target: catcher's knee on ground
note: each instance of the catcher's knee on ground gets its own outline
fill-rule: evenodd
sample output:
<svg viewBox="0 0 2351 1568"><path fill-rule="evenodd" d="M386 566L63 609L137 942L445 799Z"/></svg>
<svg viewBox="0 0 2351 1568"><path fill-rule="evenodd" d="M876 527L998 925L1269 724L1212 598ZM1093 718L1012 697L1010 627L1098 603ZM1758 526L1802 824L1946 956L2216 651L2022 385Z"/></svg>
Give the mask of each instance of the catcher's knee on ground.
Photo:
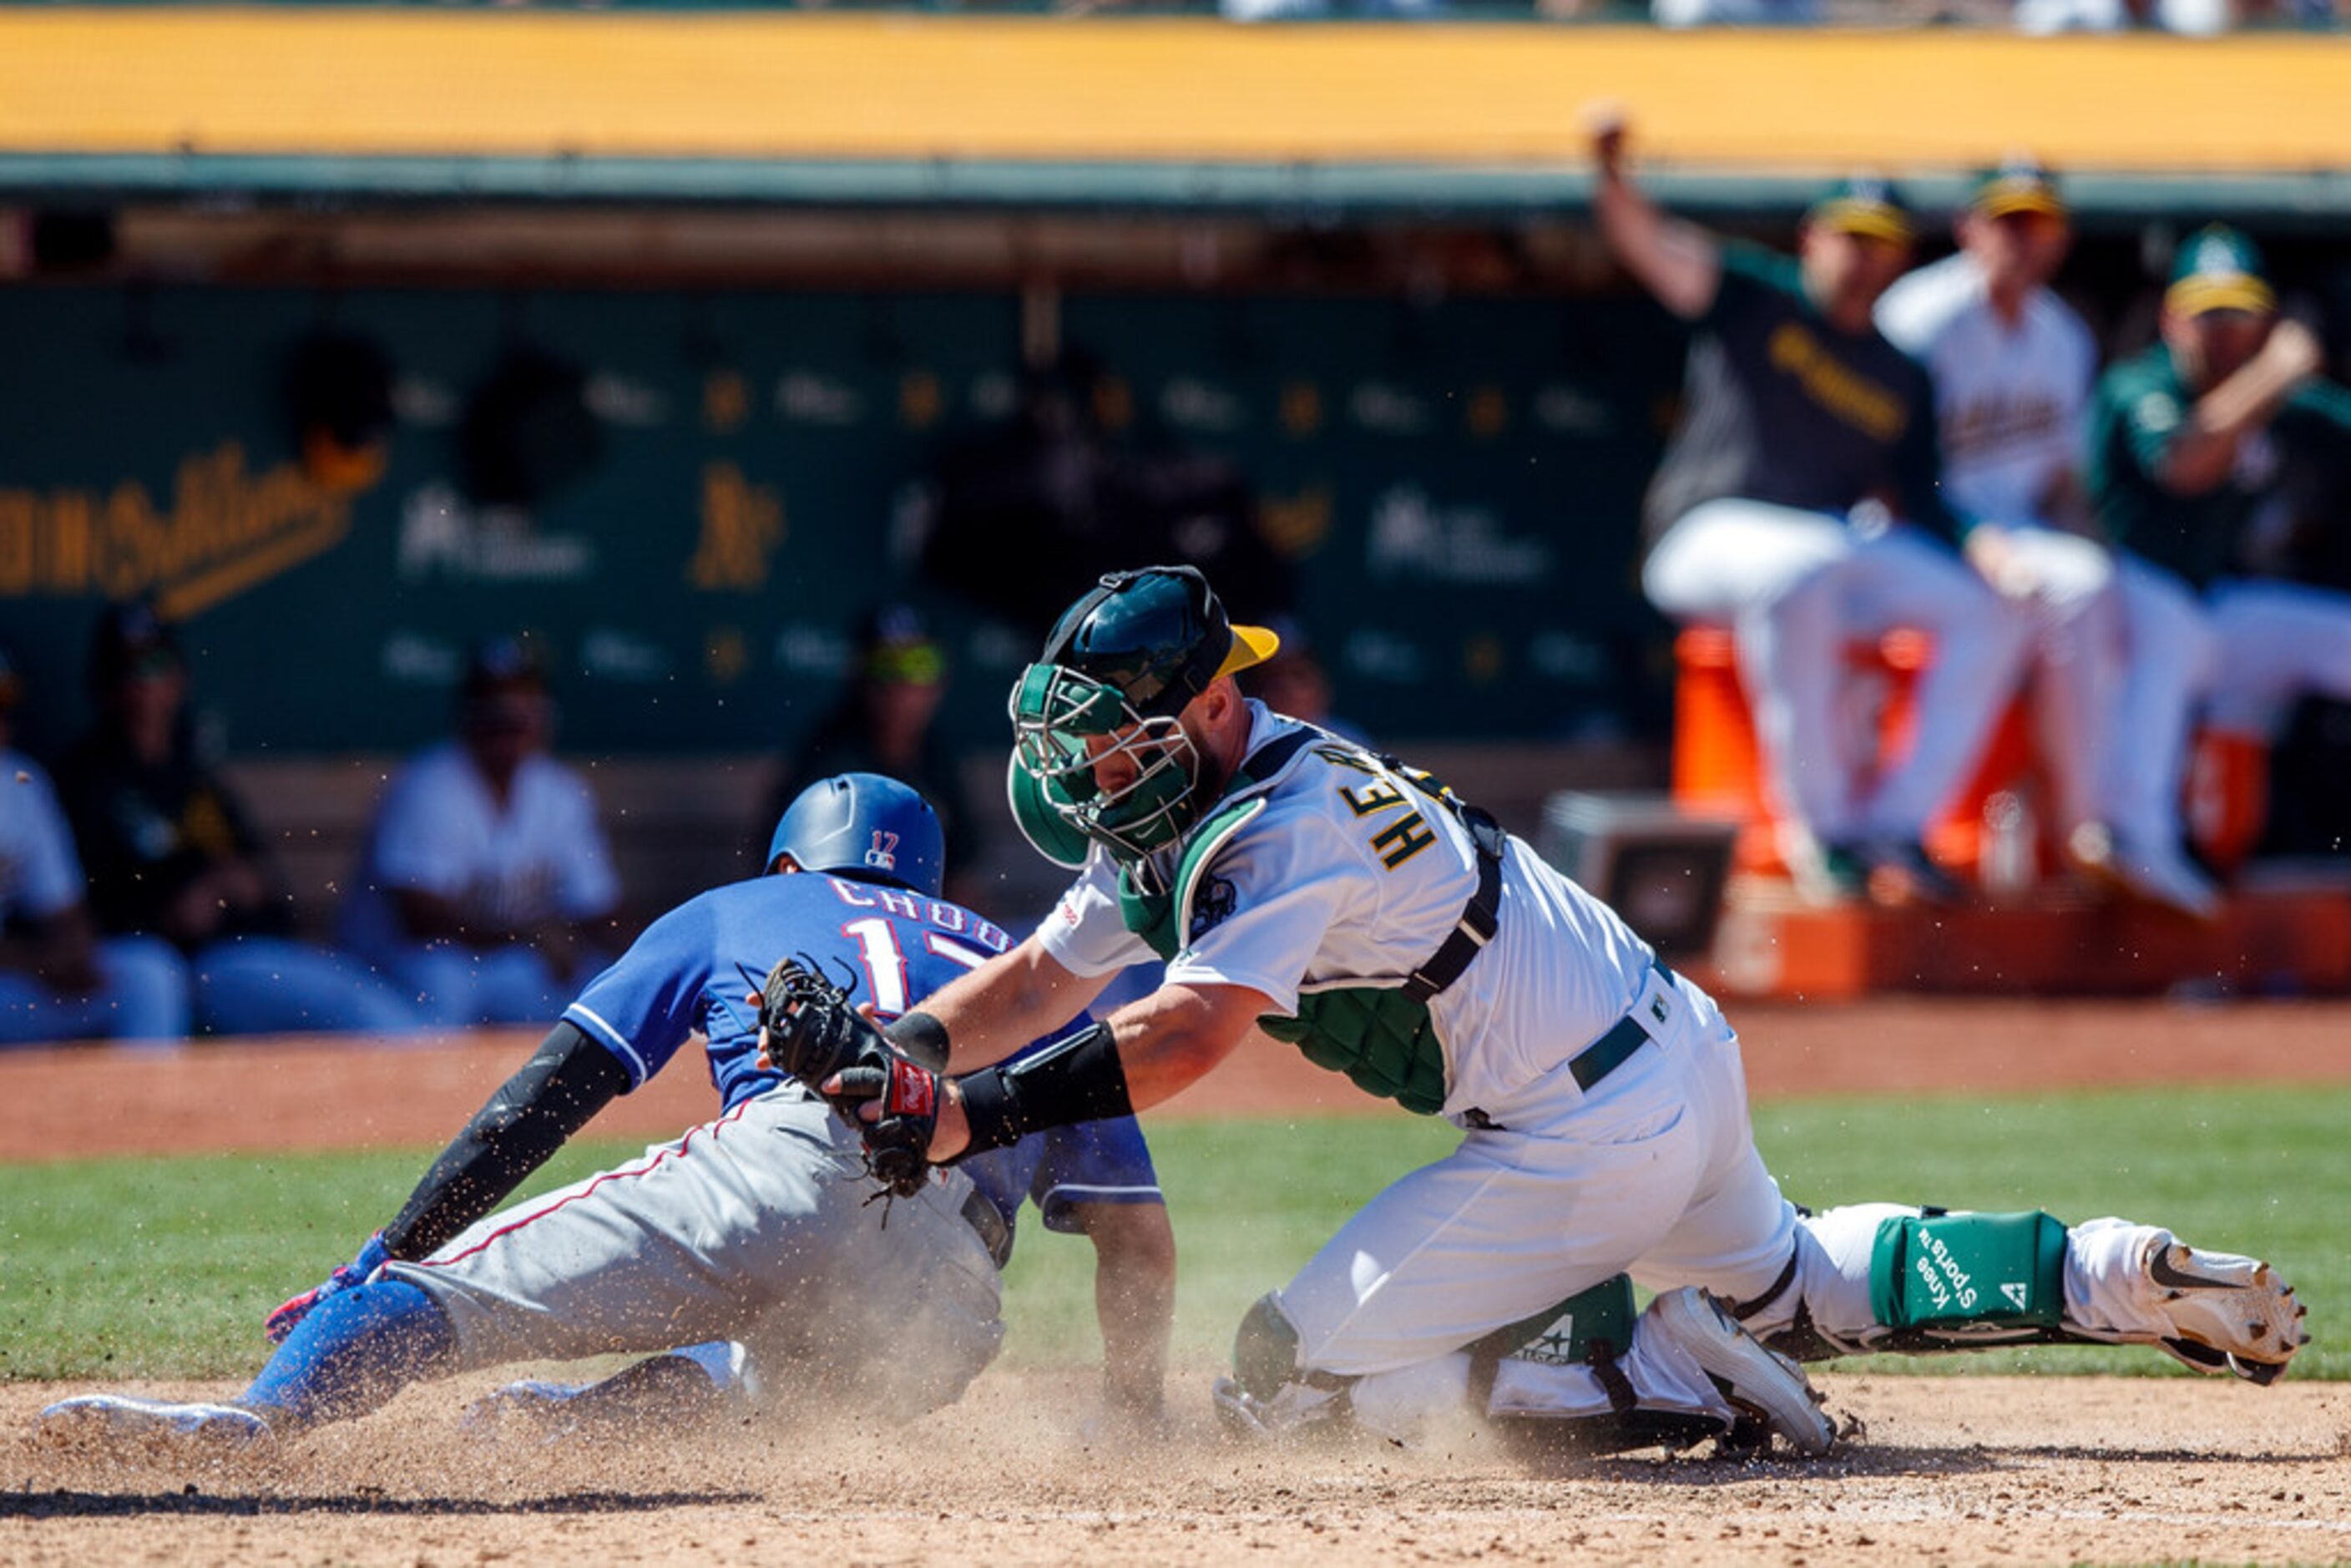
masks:
<svg viewBox="0 0 2351 1568"><path fill-rule="evenodd" d="M1635 1344L1636 1322L1630 1281L1621 1274L1458 1350L1404 1367L1347 1377L1300 1364L1300 1333L1275 1293L1262 1298L1246 1314L1235 1339L1234 1377L1218 1381L1214 1396L1221 1420L1235 1431L1272 1438L1350 1426L1409 1447L1481 1421L1511 1441L1601 1453L1664 1444L1677 1448L1729 1432L1737 1416L1703 1374L1669 1346Z"/></svg>
<svg viewBox="0 0 2351 1568"><path fill-rule="evenodd" d="M1219 1417L1229 1429L1258 1436L1279 1437L1313 1427L1336 1426L1352 1418L1352 1392L1358 1379L1309 1369L1301 1364L1301 1333L1281 1304L1277 1292L1270 1292L1250 1305L1236 1333L1233 1354L1234 1376L1217 1381L1213 1393Z"/></svg>
<svg viewBox="0 0 2351 1568"><path fill-rule="evenodd" d="M2066 1341L2066 1227L2045 1212L1974 1213L1878 1204L1850 1206L1804 1217L1796 1229L1794 1257L1771 1292L1736 1307L1743 1325L1771 1347L1803 1361L1885 1351L1928 1353L1991 1345Z"/></svg>

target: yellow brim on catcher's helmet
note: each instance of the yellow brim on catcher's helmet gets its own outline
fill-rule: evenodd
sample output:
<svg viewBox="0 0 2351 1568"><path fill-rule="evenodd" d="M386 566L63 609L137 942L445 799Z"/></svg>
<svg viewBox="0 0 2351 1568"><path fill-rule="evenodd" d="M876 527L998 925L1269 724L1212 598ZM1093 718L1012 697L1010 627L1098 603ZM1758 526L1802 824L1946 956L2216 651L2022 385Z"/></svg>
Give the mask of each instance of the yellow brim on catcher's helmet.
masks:
<svg viewBox="0 0 2351 1568"><path fill-rule="evenodd" d="M1230 628L1233 637L1232 646L1216 674L1221 677L1262 663L1273 656L1280 648L1279 634L1264 628L1235 623Z"/></svg>

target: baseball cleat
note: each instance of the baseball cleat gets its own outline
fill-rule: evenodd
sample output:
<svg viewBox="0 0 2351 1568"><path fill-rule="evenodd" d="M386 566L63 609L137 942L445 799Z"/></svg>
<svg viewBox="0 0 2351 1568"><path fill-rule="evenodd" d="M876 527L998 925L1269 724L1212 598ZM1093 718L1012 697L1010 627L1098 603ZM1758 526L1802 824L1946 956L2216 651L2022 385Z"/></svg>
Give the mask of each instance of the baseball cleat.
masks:
<svg viewBox="0 0 2351 1568"><path fill-rule="evenodd" d="M471 1404L460 1418L461 1427L493 1437L517 1427L552 1439L595 1427L616 1430L653 1419L676 1426L713 1414L729 1404L757 1398L757 1380L744 1345L729 1342L713 1342L650 1356L601 1381L581 1385L529 1379L507 1384Z"/></svg>
<svg viewBox="0 0 2351 1568"><path fill-rule="evenodd" d="M2162 1349L2195 1370L2210 1374L2229 1373L2262 1385L2275 1381L2309 1337L2302 1323L2305 1312L2292 1289L2270 1264L2244 1256L2201 1250L2174 1240L2150 1249L2143 1269L2158 1297L2158 1309L2176 1332L2158 1341Z"/></svg>
<svg viewBox="0 0 2351 1568"><path fill-rule="evenodd" d="M2085 823L2068 836L2065 848L2067 859L2085 878L2112 893L2208 925L2218 923L2225 902L2219 888L2175 849L2144 844L2113 831L2103 823Z"/></svg>
<svg viewBox="0 0 2351 1568"><path fill-rule="evenodd" d="M1833 907L1857 900L1865 895L1868 870L1853 846L1823 844L1802 831L1782 831L1780 851L1798 896L1809 904Z"/></svg>
<svg viewBox="0 0 2351 1568"><path fill-rule="evenodd" d="M1261 1399L1243 1389L1232 1377L1217 1377L1212 1385L1210 1397L1220 1426L1229 1437L1252 1440L1288 1441L1339 1430L1353 1421L1352 1403L1345 1389L1318 1388L1296 1382L1284 1385L1272 1399Z"/></svg>
<svg viewBox="0 0 2351 1568"><path fill-rule="evenodd" d="M1938 908L1954 906L1963 902L1965 894L1959 883L1932 861L1922 844L1915 841L1892 839L1871 841L1850 850L1865 868L1864 887L1872 902L1889 907L1921 905Z"/></svg>
<svg viewBox="0 0 2351 1568"><path fill-rule="evenodd" d="M161 1451L226 1454L245 1451L270 1443L273 1435L266 1419L256 1412L233 1406L200 1402L178 1403L103 1394L78 1396L52 1404L41 1412L36 1423L36 1438L50 1447L91 1448L144 1447Z"/></svg>
<svg viewBox="0 0 2351 1568"><path fill-rule="evenodd" d="M1714 1298L1697 1287L1684 1287L1659 1296L1650 1308L1656 1327L1698 1363L1734 1409L1761 1421L1809 1457L1826 1454L1835 1440L1835 1425L1823 1409L1798 1364L1764 1347L1737 1323Z"/></svg>
<svg viewBox="0 0 2351 1568"><path fill-rule="evenodd" d="M1268 1413L1261 1402L1242 1389L1235 1379L1220 1376L1214 1381L1211 1390L1212 1405L1220 1426L1229 1436L1248 1439L1270 1439L1274 1435Z"/></svg>

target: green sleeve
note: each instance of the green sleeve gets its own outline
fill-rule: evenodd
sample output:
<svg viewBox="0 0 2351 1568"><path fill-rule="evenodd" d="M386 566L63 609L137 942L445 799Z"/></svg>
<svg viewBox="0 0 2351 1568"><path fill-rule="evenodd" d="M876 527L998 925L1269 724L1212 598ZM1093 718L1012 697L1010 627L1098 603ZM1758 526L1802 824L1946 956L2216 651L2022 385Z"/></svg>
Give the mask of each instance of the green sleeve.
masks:
<svg viewBox="0 0 2351 1568"><path fill-rule="evenodd" d="M2120 438L2118 444L2148 482L2156 482L2171 444L2186 423L2191 408L2179 388L2139 365L2127 365L2113 371L2099 386L2098 401L2106 407ZM2105 420L2095 421L2103 429Z"/></svg>
<svg viewBox="0 0 2351 1568"><path fill-rule="evenodd" d="M2316 381L2298 390L2287 402L2280 416L2280 423L2291 429L2295 435L2318 442L2339 441L2351 434L2351 390L2330 381Z"/></svg>

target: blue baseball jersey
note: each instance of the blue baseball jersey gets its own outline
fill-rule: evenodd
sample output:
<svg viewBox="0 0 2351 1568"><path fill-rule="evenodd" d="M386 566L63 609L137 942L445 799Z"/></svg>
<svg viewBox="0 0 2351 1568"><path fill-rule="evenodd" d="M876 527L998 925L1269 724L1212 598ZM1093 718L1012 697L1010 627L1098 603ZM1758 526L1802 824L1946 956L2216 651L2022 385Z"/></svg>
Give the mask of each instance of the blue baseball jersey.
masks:
<svg viewBox="0 0 2351 1568"><path fill-rule="evenodd" d="M815 873L756 877L702 894L654 921L620 959L591 981L562 1016L611 1052L637 1086L661 1071L697 1030L704 1036L710 1078L725 1110L783 1083L784 1075L758 1068L756 1007L747 1001L778 956L802 954L887 1019L1012 946L1008 933L956 904L908 892ZM1011 1222L1025 1196L1035 1199L1049 1228L1071 1229L1076 1204L1163 1201L1141 1129L1128 1117L1044 1132L962 1164L977 1186Z"/></svg>

